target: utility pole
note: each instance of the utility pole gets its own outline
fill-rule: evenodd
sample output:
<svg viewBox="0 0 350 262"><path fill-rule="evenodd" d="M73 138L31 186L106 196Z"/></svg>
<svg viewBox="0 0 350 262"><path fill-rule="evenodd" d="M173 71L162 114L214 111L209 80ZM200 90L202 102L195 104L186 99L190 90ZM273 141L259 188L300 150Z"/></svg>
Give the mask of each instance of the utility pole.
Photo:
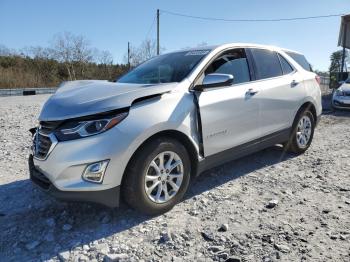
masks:
<svg viewBox="0 0 350 262"><path fill-rule="evenodd" d="M128 59L127 57L128 63L128 67L130 70L130 42L128 42Z"/></svg>
<svg viewBox="0 0 350 262"><path fill-rule="evenodd" d="M347 37L347 23L345 23L344 26L343 43L342 59L341 66L341 80L345 80L343 78L344 67L345 63L345 58L346 54L345 49Z"/></svg>
<svg viewBox="0 0 350 262"><path fill-rule="evenodd" d="M159 25L160 27L159 23L160 13L158 8L157 10L157 55L161 54L160 53L160 38Z"/></svg>

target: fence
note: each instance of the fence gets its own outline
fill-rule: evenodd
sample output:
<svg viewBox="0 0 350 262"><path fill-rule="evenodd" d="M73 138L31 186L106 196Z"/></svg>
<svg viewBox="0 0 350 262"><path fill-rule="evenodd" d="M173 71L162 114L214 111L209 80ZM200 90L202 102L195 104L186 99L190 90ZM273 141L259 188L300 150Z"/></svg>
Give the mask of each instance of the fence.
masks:
<svg viewBox="0 0 350 262"><path fill-rule="evenodd" d="M329 77L325 77L321 76L320 79L320 86L322 94L322 95L326 95L332 92L332 89L329 88L330 84L330 79Z"/></svg>
<svg viewBox="0 0 350 262"><path fill-rule="evenodd" d="M56 90L58 88L14 88L12 89L0 89L0 96L15 96L28 95L47 94L53 94Z"/></svg>

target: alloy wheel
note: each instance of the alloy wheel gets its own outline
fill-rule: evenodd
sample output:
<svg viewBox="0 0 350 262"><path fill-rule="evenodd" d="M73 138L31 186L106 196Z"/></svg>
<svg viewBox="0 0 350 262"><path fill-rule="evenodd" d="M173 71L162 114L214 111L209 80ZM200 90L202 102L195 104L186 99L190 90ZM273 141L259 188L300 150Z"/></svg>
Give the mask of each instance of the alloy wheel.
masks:
<svg viewBox="0 0 350 262"><path fill-rule="evenodd" d="M184 172L184 168L183 163L179 155L174 152L170 151L166 151L158 154L150 163L147 169L145 176L144 183L144 187L146 194L150 200L156 203L166 203L175 196L178 192L180 188L183 178Z"/></svg>
<svg viewBox="0 0 350 262"><path fill-rule="evenodd" d="M310 140L312 132L312 124L311 120L309 116L304 115L299 121L297 128L296 137L297 143L300 148L306 148Z"/></svg>

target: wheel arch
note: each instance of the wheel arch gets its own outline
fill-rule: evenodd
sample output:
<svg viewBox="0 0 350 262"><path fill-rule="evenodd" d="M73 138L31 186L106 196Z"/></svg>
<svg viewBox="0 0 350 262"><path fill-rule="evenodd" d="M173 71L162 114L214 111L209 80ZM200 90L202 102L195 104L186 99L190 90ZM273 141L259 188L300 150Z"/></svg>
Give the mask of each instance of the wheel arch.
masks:
<svg viewBox="0 0 350 262"><path fill-rule="evenodd" d="M125 179L127 174L126 173L130 164L133 160L136 154L140 150L148 143L153 140L160 138L167 138L176 139L176 140L184 145L189 155L191 164L191 179L195 177L197 173L198 169L198 147L196 147L195 143L185 134L177 130L164 130L154 134L141 143L134 152L130 158L128 162L124 171L123 176L121 181L121 185L123 185Z"/></svg>
<svg viewBox="0 0 350 262"><path fill-rule="evenodd" d="M305 110L310 110L310 111L312 114L314 118L315 123L317 123L318 118L316 108L314 104L312 102L308 101L306 102L300 106L300 107L294 117L294 120L295 122L295 118L299 115L299 113Z"/></svg>

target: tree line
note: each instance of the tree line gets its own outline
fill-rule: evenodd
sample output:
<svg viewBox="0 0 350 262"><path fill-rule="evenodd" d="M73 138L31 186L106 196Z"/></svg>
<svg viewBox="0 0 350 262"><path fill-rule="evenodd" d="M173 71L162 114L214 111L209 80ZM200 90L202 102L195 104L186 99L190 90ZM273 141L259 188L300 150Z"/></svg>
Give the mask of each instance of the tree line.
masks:
<svg viewBox="0 0 350 262"><path fill-rule="evenodd" d="M131 68L156 55L156 46L154 41L150 40L146 40L137 47L131 47L130 58L130 64L127 63L127 55L125 55L124 63L118 64L113 64L113 58L110 52L106 51L101 51L91 46L86 38L80 35L75 35L69 32L65 32L56 35L52 40L50 47L30 47L19 50L13 50L0 45L0 88L47 87L51 87L58 86L61 82L66 81L85 79L96 79L115 80L125 73Z"/></svg>
<svg viewBox="0 0 350 262"><path fill-rule="evenodd" d="M35 87L51 87L58 86L61 82L66 81L85 79L96 79L115 80L132 68L156 55L156 41L147 39L138 46L131 46L129 55L126 53L124 57L124 63L118 64L114 64L112 54L108 51L101 51L92 47L87 39L80 35L75 35L68 32L64 32L54 36L49 47L30 47L19 50L13 50L1 45L0 46L0 88ZM336 87L341 69L342 51L340 50L331 54L329 72L325 72L315 71L322 76L330 76L331 80L331 86ZM345 61L349 64L349 55L347 51ZM197 45L200 47L207 44L205 43ZM162 47L160 51L165 51Z"/></svg>

